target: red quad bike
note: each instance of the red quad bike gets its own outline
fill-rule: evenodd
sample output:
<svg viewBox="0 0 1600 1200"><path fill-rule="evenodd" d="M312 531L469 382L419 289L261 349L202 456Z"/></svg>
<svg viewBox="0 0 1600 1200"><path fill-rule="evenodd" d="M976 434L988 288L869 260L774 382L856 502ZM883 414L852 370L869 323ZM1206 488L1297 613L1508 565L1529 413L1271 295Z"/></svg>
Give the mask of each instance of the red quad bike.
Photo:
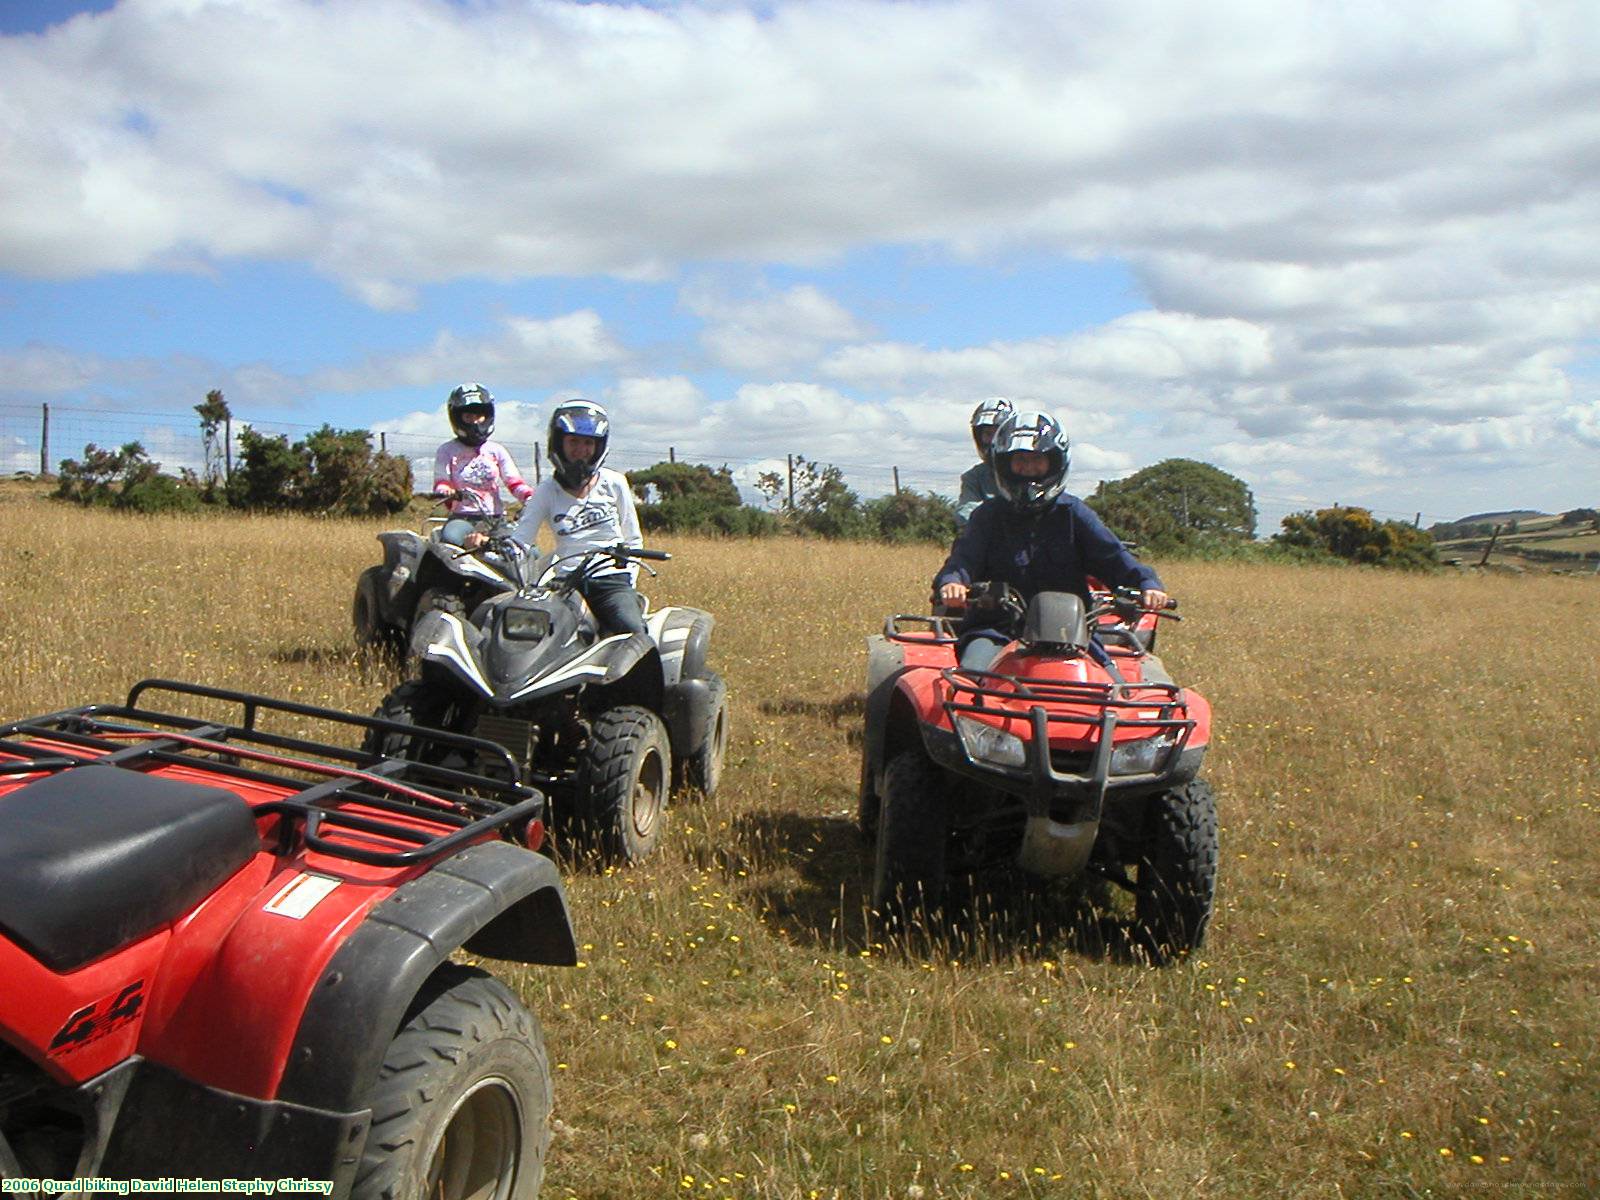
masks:
<svg viewBox="0 0 1600 1200"><path fill-rule="evenodd" d="M1041 877L1068 878L1092 872L1134 893L1137 934L1159 960L1200 946L1211 915L1218 858L1217 816L1213 792L1198 776L1210 736L1210 705L1200 694L1175 684L1150 649L1158 614L1140 608L1136 593L1095 592L1090 610L1072 593L1040 593L1025 608L1007 584L973 584L969 604L993 608L991 624L1015 636L986 671L959 669L954 622L949 616L891 615L882 634L869 638L868 690L859 811L863 831L876 840L871 906L892 924L920 909L937 915L950 880L1012 865Z"/></svg>
<svg viewBox="0 0 1600 1200"><path fill-rule="evenodd" d="M454 950L517 962L572 965L577 957L563 889L551 860L538 853L546 804L504 756L494 778L342 748L292 732L332 726L391 732L390 723L237 692L147 679L121 704L92 705L0 726L0 1179L301 1179L330 1182L332 1196L527 1199L538 1193L549 1134L550 1077L538 1022L510 990L483 970L450 961ZM476 760L497 748L471 737L406 728L408 736L435 736ZM228 721L161 712L149 705L154 692L173 708L228 714Z"/></svg>

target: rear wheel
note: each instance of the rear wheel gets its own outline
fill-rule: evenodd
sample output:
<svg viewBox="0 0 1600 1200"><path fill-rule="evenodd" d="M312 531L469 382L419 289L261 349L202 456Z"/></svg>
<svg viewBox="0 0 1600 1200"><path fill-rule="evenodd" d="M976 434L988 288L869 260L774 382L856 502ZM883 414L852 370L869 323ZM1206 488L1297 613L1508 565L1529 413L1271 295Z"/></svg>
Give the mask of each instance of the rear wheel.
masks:
<svg viewBox="0 0 1600 1200"><path fill-rule="evenodd" d="M579 767L577 805L582 826L600 855L609 861L627 863L640 861L655 850L664 827L671 779L671 752L666 729L658 715L641 706L621 705L596 716Z"/></svg>
<svg viewBox="0 0 1600 1200"><path fill-rule="evenodd" d="M549 1139L550 1075L538 1021L504 985L481 970L448 963L433 976L413 1004L412 1013L389 1046L368 1102L374 1118L352 1194L354 1200L412 1200L418 1196L446 1200L531 1200L539 1191Z"/></svg>
<svg viewBox="0 0 1600 1200"><path fill-rule="evenodd" d="M938 915L944 898L950 823L949 781L944 771L918 748L903 750L888 762L877 823L876 849L871 898L872 906L888 924L899 923L920 913L930 920Z"/></svg>
<svg viewBox="0 0 1600 1200"><path fill-rule="evenodd" d="M719 702L706 738L684 762L684 781L708 798L714 795L719 785L729 733L729 705L725 692Z"/></svg>
<svg viewBox="0 0 1600 1200"><path fill-rule="evenodd" d="M1202 945L1212 913L1219 854L1218 823L1214 793L1208 784L1197 780L1150 798L1146 839L1137 867L1136 916L1139 932L1155 955L1161 960L1187 954Z"/></svg>

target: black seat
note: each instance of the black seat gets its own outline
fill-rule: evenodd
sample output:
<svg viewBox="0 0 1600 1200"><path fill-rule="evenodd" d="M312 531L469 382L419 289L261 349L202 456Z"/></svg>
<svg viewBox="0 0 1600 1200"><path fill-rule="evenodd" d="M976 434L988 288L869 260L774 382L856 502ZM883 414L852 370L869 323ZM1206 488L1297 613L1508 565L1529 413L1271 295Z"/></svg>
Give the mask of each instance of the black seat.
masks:
<svg viewBox="0 0 1600 1200"><path fill-rule="evenodd" d="M69 972L177 919L249 861L260 847L251 807L234 792L100 764L65 770L0 797L0 929L54 972Z"/></svg>

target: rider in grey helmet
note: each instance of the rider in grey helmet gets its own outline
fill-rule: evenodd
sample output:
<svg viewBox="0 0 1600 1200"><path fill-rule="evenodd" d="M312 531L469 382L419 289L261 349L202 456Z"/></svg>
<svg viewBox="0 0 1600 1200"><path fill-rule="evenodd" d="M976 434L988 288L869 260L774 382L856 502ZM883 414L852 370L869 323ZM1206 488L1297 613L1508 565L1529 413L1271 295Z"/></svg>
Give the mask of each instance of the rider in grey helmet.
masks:
<svg viewBox="0 0 1600 1200"><path fill-rule="evenodd" d="M983 401L974 409L970 421L972 436L980 461L962 474L955 514L958 529L964 526L981 503L998 495L994 474L989 459L990 446L995 432L1001 420L1013 411L1012 403L1005 398L995 397Z"/></svg>
<svg viewBox="0 0 1600 1200"><path fill-rule="evenodd" d="M1138 588L1145 607L1163 607L1169 598L1154 570L1138 562L1084 502L1064 490L1070 459L1070 444L1058 421L1042 411L1025 411L1008 414L996 428L989 452L999 495L979 505L962 530L934 582L935 595L946 605L962 606L973 581L1009 582L1027 601L1042 590L1076 593L1088 608L1090 576L1108 586ZM983 618L969 615L960 632L960 662L963 667L982 670L995 660L1010 635L982 624Z"/></svg>

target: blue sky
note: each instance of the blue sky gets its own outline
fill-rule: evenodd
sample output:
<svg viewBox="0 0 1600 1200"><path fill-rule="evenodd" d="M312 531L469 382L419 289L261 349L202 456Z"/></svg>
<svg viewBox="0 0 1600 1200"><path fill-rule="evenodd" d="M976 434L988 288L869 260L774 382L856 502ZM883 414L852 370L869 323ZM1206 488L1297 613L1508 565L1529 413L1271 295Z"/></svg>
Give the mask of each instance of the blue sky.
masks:
<svg viewBox="0 0 1600 1200"><path fill-rule="evenodd" d="M1335 11L1319 3L1036 2L582 5L550 0L135 0L92 4L0 3L0 431L0 470L37 466L34 412L51 405L53 457L137 436L174 466L194 454L184 422L207 390L221 387L238 419L271 428L367 426L416 455L444 436L442 398L456 382L479 379L500 398L499 433L526 460L553 401L585 393L613 410L617 466L655 462L668 448L754 474L791 453L836 463L866 495L903 483L948 492L970 457L965 414L991 394L1057 412L1073 437L1076 491L1174 455L1212 461L1253 486L1269 533L1284 512L1342 500L1393 516L1595 504L1600 417L1594 347L1600 320L1600 203L1593 182L1600 30L1588 4L1479 2Z"/></svg>

